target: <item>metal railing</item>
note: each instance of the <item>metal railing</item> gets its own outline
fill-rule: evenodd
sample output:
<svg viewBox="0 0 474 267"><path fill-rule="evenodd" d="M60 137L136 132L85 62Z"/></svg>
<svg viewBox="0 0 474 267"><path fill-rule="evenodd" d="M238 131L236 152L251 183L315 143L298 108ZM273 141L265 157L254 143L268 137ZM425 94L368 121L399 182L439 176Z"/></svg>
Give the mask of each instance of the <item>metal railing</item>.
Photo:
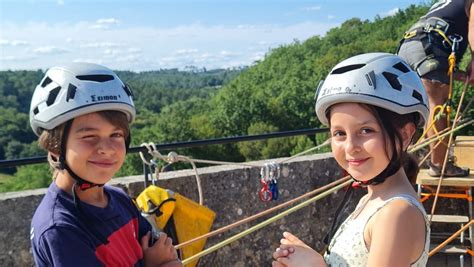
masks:
<svg viewBox="0 0 474 267"><path fill-rule="evenodd" d="M286 131L263 134L243 136L227 137L211 139L180 142L161 144L156 145L157 150L165 150L181 148L189 148L209 145L226 144L247 141L252 141L263 140L273 138L289 137L303 135L312 135L314 134L328 132L329 128L314 128L310 129L305 129ZM43 163L47 162L47 156L37 156L35 157L31 157L18 159L4 160L0 160L0 168L7 168L25 165ZM131 147L127 153L147 152L147 149L143 146L136 147Z"/></svg>

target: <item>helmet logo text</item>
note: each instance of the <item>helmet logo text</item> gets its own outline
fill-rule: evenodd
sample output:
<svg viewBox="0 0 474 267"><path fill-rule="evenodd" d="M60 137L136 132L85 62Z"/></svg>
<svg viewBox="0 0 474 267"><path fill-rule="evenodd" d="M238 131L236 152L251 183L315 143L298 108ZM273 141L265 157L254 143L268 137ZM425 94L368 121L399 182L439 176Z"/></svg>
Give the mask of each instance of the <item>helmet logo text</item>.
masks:
<svg viewBox="0 0 474 267"><path fill-rule="evenodd" d="M91 95L90 98L91 96L91 101L94 102L107 101L114 100L118 100L118 97L120 96L114 95L109 95L101 96Z"/></svg>

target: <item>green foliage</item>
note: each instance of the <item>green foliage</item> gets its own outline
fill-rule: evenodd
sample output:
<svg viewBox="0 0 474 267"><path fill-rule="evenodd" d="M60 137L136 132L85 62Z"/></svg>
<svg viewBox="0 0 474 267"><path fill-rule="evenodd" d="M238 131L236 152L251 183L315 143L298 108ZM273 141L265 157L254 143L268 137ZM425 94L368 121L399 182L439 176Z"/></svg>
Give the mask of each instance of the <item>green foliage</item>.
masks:
<svg viewBox="0 0 474 267"><path fill-rule="evenodd" d="M48 164L40 164L38 165L32 165L19 167L14 177L4 180L0 185L0 192L5 192L22 190L38 188L43 188L49 186L52 180L52 175Z"/></svg>
<svg viewBox="0 0 474 267"><path fill-rule="evenodd" d="M428 5L413 5L391 17L375 17L372 21L353 18L328 31L325 36L314 36L303 42L296 40L291 44L283 45L268 52L264 59L247 68L227 70L209 70L190 67L184 72L176 69L145 72L122 71L117 74L133 88L138 115L132 126L132 146L137 146L145 142L168 143L217 138L319 127L314 110L314 96L317 85L337 63L348 57L365 52L386 52L395 53L403 33L421 16L428 10ZM35 86L43 75L43 71L2 71L0 75L0 126L0 159L40 155L35 136L29 128L28 117L29 102ZM234 144L178 149L177 153L201 159L236 161L253 160L290 156L322 143L328 138L328 134L319 134L313 137L300 136ZM47 185L50 181L51 174L46 175L48 168L27 166L19 168L14 178L9 178L0 186L1 190L17 190ZM138 155L128 155L125 164L116 176L135 175L142 173L142 162ZM457 83L454 92L454 102L458 103L462 85ZM473 135L474 131L472 126L459 133ZM466 101L473 98L474 90L469 90L465 97ZM173 168L189 168L188 164L172 165ZM474 110L471 106L466 115L474 118ZM461 69L465 68L469 55L461 63ZM328 146L316 152L331 151ZM170 151L159 151L166 154Z"/></svg>
<svg viewBox="0 0 474 267"><path fill-rule="evenodd" d="M304 151L314 146L314 144L310 139L305 136L295 136L297 137L275 138L259 141L254 141L242 142L237 145L240 153L244 156L247 161L265 159L288 156ZM274 132L278 132L278 127L261 122L256 123L251 125L248 130L248 135L254 135Z"/></svg>

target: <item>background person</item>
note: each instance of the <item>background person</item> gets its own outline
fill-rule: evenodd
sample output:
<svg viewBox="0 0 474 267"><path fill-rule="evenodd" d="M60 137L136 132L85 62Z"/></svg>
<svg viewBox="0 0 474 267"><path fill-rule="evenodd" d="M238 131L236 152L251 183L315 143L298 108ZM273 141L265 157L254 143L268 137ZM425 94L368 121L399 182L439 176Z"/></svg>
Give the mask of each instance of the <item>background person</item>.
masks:
<svg viewBox="0 0 474 267"><path fill-rule="evenodd" d="M421 78L427 94L430 106L430 115L427 121L427 127L432 124L433 117L437 111L436 107L445 104L448 99L450 80L448 74L449 63L448 58L453 48L452 37L462 38L461 42L454 44L456 59L459 63L469 44L472 51L474 42L474 21L468 18L473 17L472 0L440 0L434 4L426 14L407 31L397 53L408 62ZM443 163L447 150L448 137L445 137L442 143L435 148L436 142L430 144L431 153L430 169L428 173L432 176L440 176ZM464 177L469 175L469 169L456 166L450 157L446 165L444 176L451 176ZM434 123L437 131L442 131L448 127L446 114ZM473 56L468 66L467 71L469 82L474 82ZM435 129L430 128L427 133L428 138L436 135Z"/></svg>

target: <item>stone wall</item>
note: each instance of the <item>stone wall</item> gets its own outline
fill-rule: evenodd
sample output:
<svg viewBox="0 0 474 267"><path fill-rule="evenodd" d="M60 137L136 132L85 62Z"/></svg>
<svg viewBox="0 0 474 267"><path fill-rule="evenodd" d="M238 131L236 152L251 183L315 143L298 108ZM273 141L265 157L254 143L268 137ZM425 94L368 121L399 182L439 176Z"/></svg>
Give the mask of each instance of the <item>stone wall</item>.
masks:
<svg viewBox="0 0 474 267"><path fill-rule="evenodd" d="M213 229L219 228L289 200L328 183L342 176L341 171L329 153L297 158L282 165L282 176L279 180L280 199L264 204L258 198L260 168L253 167L225 166L199 168L205 204L217 214ZM289 231L297 235L305 242L318 250L323 248L322 240L331 224L335 210L342 198L343 192L339 191L290 215L227 246L202 258L198 266L271 266L271 254L279 244L282 231ZM34 266L30 250L29 231L31 218L46 189L24 191L0 194L0 241L0 266ZM199 199L193 170L184 170L164 173L160 175L159 186L170 189L194 200ZM132 196L136 196L143 188L143 175L114 179L112 183L124 189ZM274 215L272 214L255 221L238 227L220 235L208 239L207 247L217 243ZM366 190L360 189L345 212L353 210L355 203ZM253 163L262 164L266 162L262 161Z"/></svg>

